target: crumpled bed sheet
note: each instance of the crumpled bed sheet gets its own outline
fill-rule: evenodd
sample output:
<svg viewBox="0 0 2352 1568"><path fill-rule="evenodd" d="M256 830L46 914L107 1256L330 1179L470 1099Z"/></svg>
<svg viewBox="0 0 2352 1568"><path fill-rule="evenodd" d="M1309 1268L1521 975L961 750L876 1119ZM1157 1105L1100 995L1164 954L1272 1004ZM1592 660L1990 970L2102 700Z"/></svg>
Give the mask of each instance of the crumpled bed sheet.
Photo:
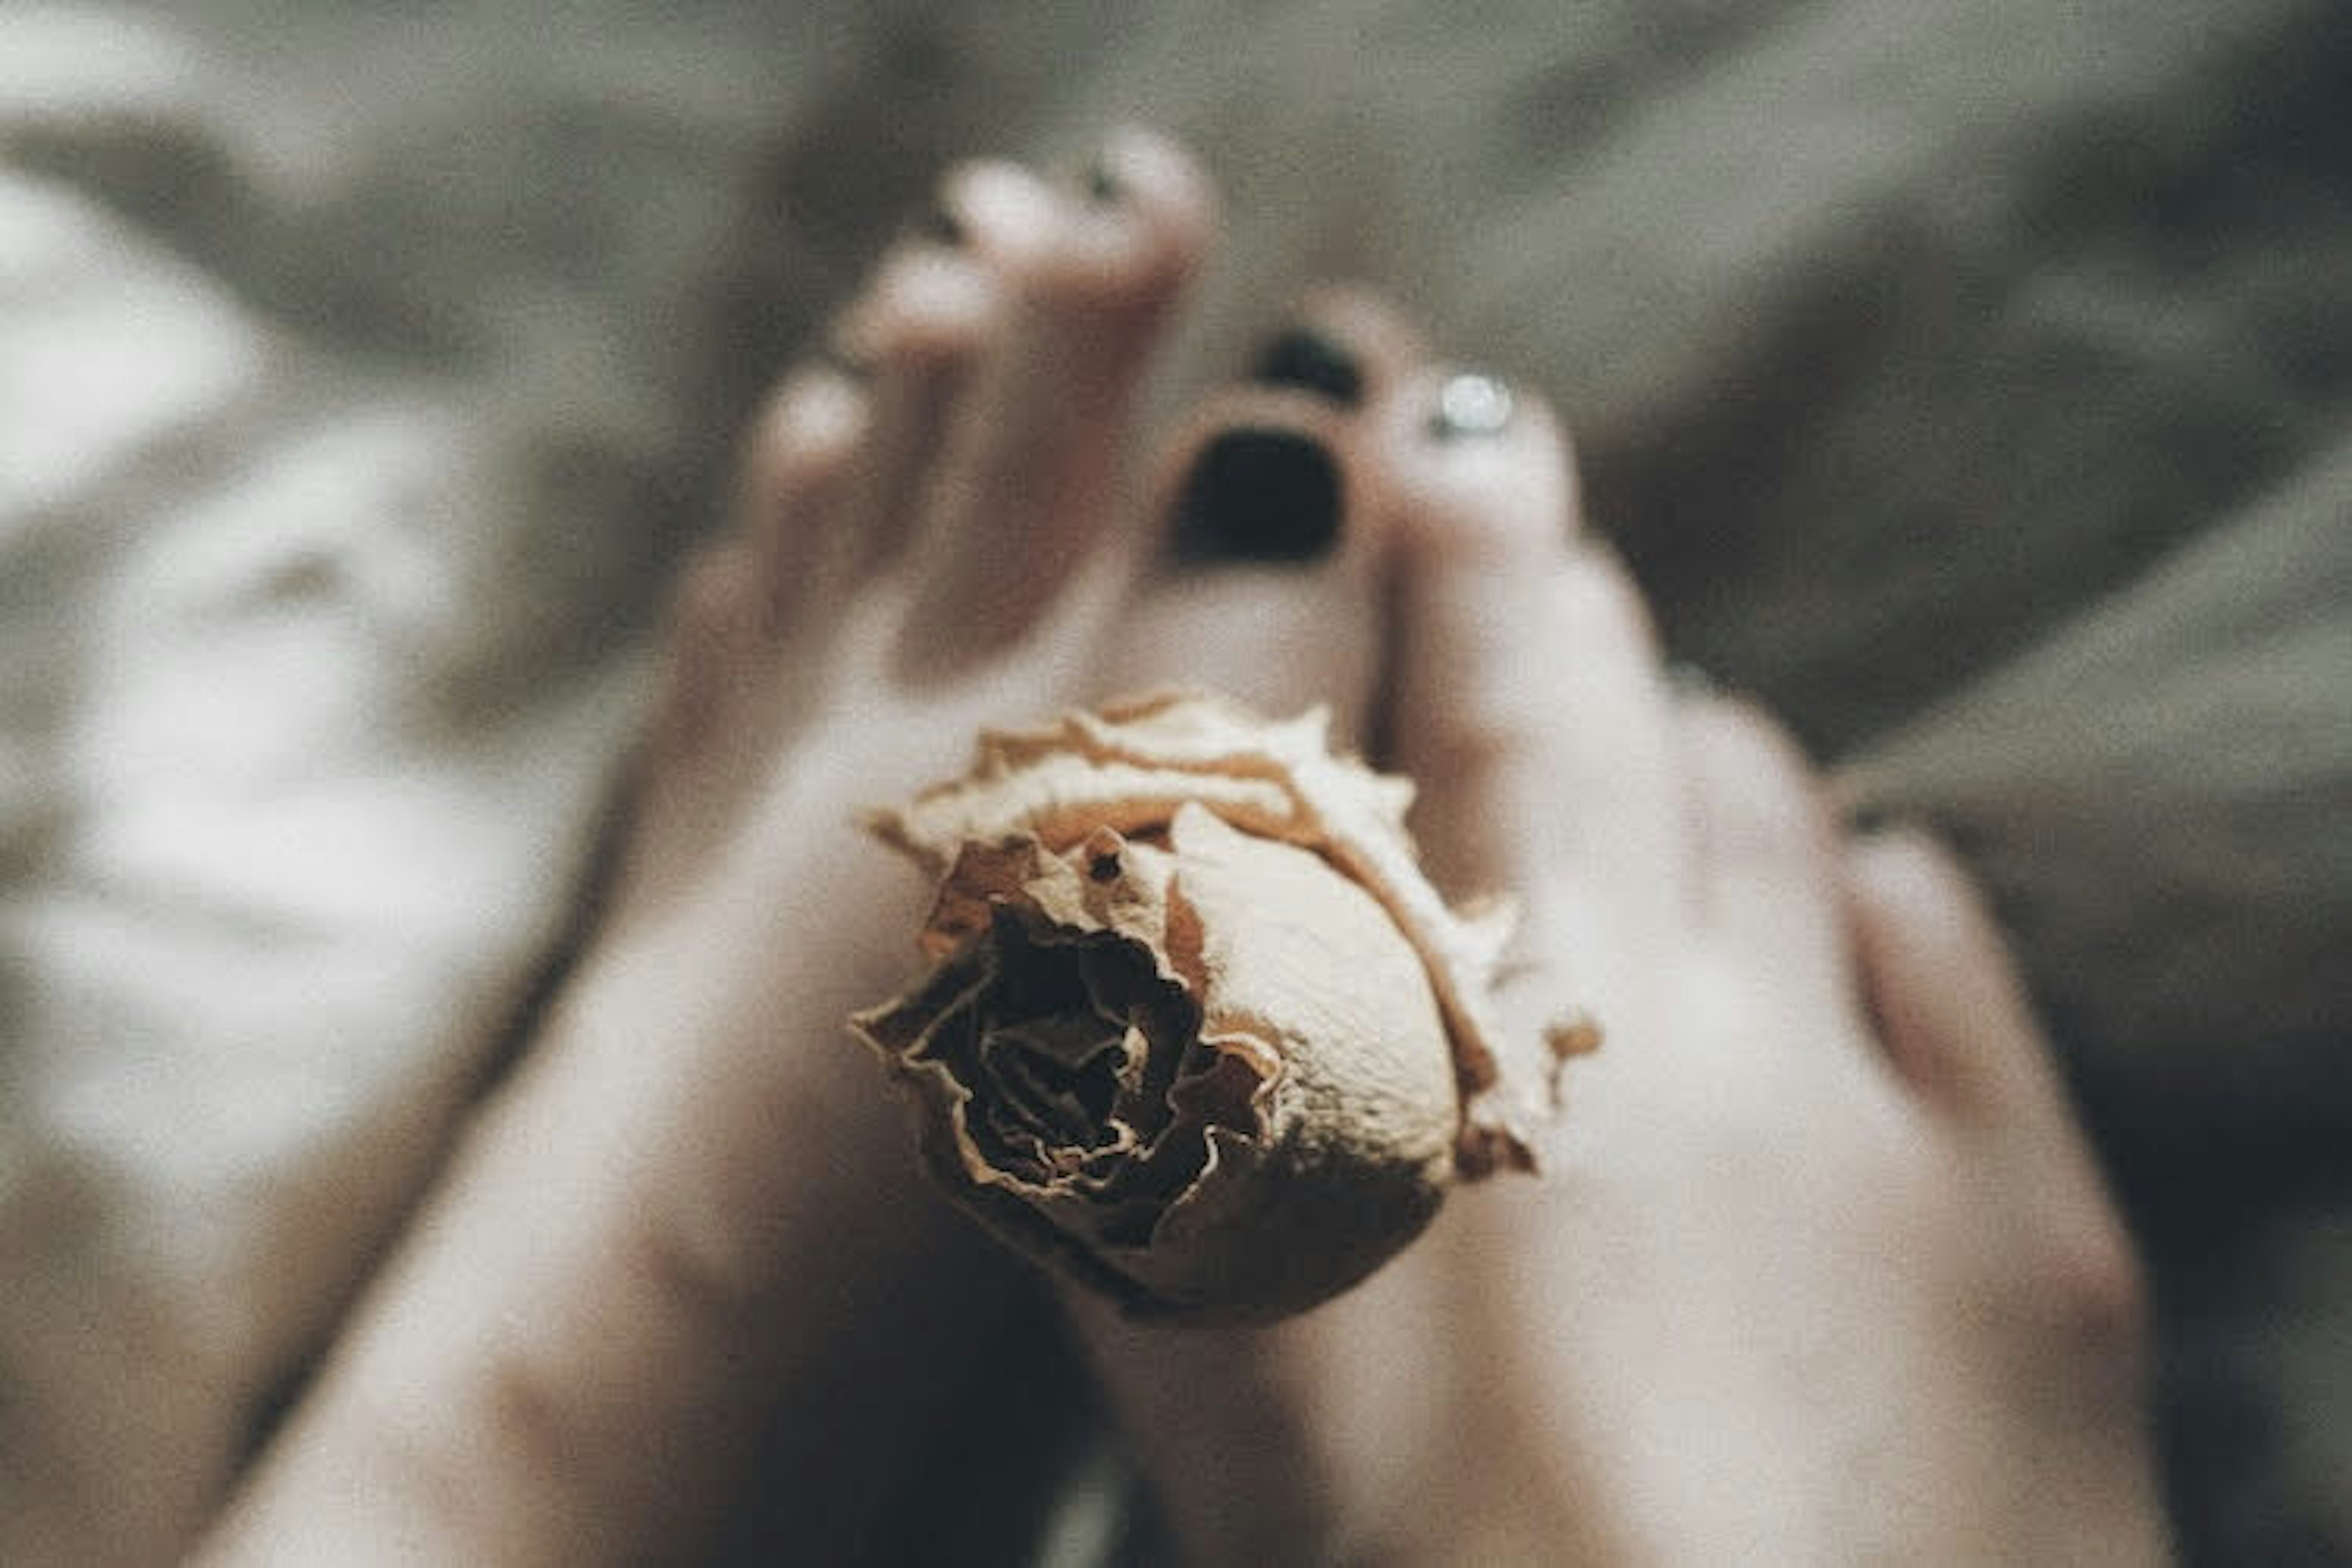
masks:
<svg viewBox="0 0 2352 1568"><path fill-rule="evenodd" d="M1993 885L2158 1274L2172 1489L2191 1553L2212 1562L2352 1556L2352 1187L2341 1152L2352 1129L2352 24L2328 4L1851 0L1739 5L1291 4L1026 7L515 5L417 12L204 0L166 7L18 5L0 17L0 1562L163 1560L201 1519L430 1171L559 942L640 696L646 637L668 573L712 518L735 424L950 157L978 149L1066 161L1114 120L1159 122L1199 147L1226 189L1233 233L1166 378L1170 400L1219 374L1307 280L1336 273L1389 284L1459 350L1543 387L1578 430L1594 513L1654 593L1671 647L1772 702L1855 781L1950 833Z"/></svg>

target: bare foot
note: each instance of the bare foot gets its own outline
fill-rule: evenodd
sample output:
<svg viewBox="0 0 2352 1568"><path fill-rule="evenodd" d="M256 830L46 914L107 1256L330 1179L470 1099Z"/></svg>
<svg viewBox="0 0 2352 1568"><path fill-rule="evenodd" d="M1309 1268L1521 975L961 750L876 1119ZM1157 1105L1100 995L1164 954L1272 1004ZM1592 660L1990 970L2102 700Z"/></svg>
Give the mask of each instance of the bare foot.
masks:
<svg viewBox="0 0 2352 1568"><path fill-rule="evenodd" d="M1353 1295L1271 1331L1168 1334L1076 1307L1189 1547L1203 1561L2154 1562L2165 1553L2140 1388L2142 1310L2135 1258L2075 1131L1999 938L1954 864L1916 837L1841 840L1804 758L1764 716L1739 703L1668 695L1639 597L1606 554L1572 536L1573 478L1547 415L1524 398L1501 429L1465 435L1445 408L1494 409L1491 388L1424 369L1396 378L1358 456L1382 499L1381 552L1396 584L1377 633L1390 674L1361 721L1423 789L1416 826L1433 872L1457 894L1508 887L1524 900L1526 977L1507 999L1530 1026L1566 1002L1591 1006L1608 1030L1603 1050L1574 1067L1548 1181L1501 1180L1459 1194L1426 1237ZM1255 668L1205 660L1202 677L1247 691Z"/></svg>
<svg viewBox="0 0 2352 1568"><path fill-rule="evenodd" d="M845 1029L848 1013L891 991L908 967L922 889L854 826L856 812L959 762L977 723L1031 721L1080 693L1097 668L1089 657L1148 547L1118 495L1129 405L1162 323L1209 242L1211 196L1182 153L1139 132L1113 139L1089 187L1053 185L1011 165L971 165L945 182L937 216L891 254L838 326L835 359L788 377L751 441L740 519L683 584L625 839L597 930L521 1065L479 1113L438 1188L213 1544L221 1556L274 1561L635 1561L675 1553L682 1535L739 1496L743 1451L762 1437L761 1498L801 1521L813 1557L856 1556L908 1456L921 1452L1024 1279L918 1187L901 1112Z"/></svg>
<svg viewBox="0 0 2352 1568"><path fill-rule="evenodd" d="M1378 491L1355 471L1402 348L1386 316L1342 295L1309 309L1319 331L1278 342L1251 377L1186 419L1139 500L1120 490L1126 408L1213 221L1204 184L1174 148L1132 134L1116 140L1085 189L1060 189L1009 165L972 165L947 181L937 216L891 255L839 324L833 360L793 374L774 395L749 447L740 517L684 583L617 866L593 937L520 1068L483 1109L429 1203L210 1545L220 1560L603 1561L666 1557L752 1488L810 1561L858 1558L1033 1282L919 1187L899 1106L844 1023L904 979L926 889L851 826L856 811L952 769L981 723L1033 722L1069 702L1190 678L1209 651L1251 670L1244 691L1291 707L1337 695L1352 722L1377 676Z"/></svg>

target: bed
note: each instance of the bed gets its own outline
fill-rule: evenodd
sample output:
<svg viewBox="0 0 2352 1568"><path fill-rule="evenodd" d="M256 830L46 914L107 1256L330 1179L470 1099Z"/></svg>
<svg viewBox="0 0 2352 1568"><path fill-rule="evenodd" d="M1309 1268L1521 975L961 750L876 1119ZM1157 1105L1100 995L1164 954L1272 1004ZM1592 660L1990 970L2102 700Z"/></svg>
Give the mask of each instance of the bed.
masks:
<svg viewBox="0 0 2352 1568"><path fill-rule="evenodd" d="M1448 345L1540 386L1575 427L1595 518L1654 595L1671 650L1775 706L1852 789L1948 833L1990 884L2063 1049L2072 1086L2155 1268L2168 1481L2184 1546L2200 1562L2352 1560L2352 16L2322 0L1834 0L1593 4L793 5L371 6L195 0L167 6L33 5L0 13L0 1561L163 1559L215 1501L430 1172L557 951L644 689L645 647L672 571L714 519L741 418L955 155L989 150L1067 166L1109 122L1145 120L1187 139L1223 184L1232 226L1158 390L1164 405L1223 374L1313 279L1363 277L1415 303Z"/></svg>

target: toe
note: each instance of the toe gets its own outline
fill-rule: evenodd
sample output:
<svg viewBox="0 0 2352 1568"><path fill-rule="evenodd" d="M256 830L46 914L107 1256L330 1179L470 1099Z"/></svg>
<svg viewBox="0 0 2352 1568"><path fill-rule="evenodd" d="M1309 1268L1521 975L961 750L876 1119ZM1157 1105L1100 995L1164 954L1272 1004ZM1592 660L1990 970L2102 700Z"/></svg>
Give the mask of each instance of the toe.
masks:
<svg viewBox="0 0 2352 1568"><path fill-rule="evenodd" d="M2058 1330L2068 1377L2109 1371L2132 1380L2145 1313L2144 1283L2133 1247L2072 1109L2049 1047L1999 929L1969 875L1947 850L1916 830L1864 834L1844 850L1844 880L1861 986L1895 1071L1927 1111L1958 1137L1955 1148L1986 1186L1983 1211L2004 1217L1989 1248L2017 1265L2022 1309L2032 1318Z"/></svg>
<svg viewBox="0 0 2352 1568"><path fill-rule="evenodd" d="M1342 420L1246 392L1214 403L1178 447L1158 493L1168 552L1119 616L1102 679L1105 696L1175 685L1212 689L1277 715L1328 704L1344 743L1356 744L1378 659L1376 557Z"/></svg>
<svg viewBox="0 0 2352 1568"><path fill-rule="evenodd" d="M1046 259L1041 279L1048 289L1097 308L1111 318L1154 318L1181 295L1205 254L1216 217L1215 196L1205 176L1181 147L1150 132L1129 126L1110 134L1083 178L1078 219L1068 232L1066 245Z"/></svg>
<svg viewBox="0 0 2352 1568"><path fill-rule="evenodd" d="M818 363L793 373L771 397L751 427L737 497L737 538L745 552L742 573L760 586L764 630L787 635L802 619L826 547L829 526L838 515L840 492L866 426L869 405L855 375L835 365Z"/></svg>
<svg viewBox="0 0 2352 1568"><path fill-rule="evenodd" d="M671 598L662 649L652 729L652 742L669 752L685 752L702 746L711 730L731 717L746 666L761 630L763 585L755 552L749 538L730 534L704 547L679 577Z"/></svg>
<svg viewBox="0 0 2352 1568"><path fill-rule="evenodd" d="M1318 704L1330 708L1341 743L1361 748L1381 657L1386 542L1380 520L1390 508L1377 441L1381 410L1422 352L1419 335L1382 301L1360 290L1328 289L1311 297L1253 358L1248 380L1204 402L1178 426L1153 488L1159 542L1119 622L1103 679L1107 693L1173 684L1212 688L1271 713L1288 714Z"/></svg>
<svg viewBox="0 0 2352 1568"><path fill-rule="evenodd" d="M1801 749L1782 727L1750 703L1697 697L1677 705L1676 744L1690 816L1690 883L1697 921L1717 945L1815 1009L1841 1010L1849 995L1847 936L1841 901L1834 829L1819 782Z"/></svg>
<svg viewBox="0 0 2352 1568"><path fill-rule="evenodd" d="M2047 1129L2068 1123L2063 1097L2005 944L1970 879L1946 851L1918 832L1897 831L1865 835L1850 845L1844 855L1843 877L1852 937L1864 994L1895 1070L1923 1100L1960 1122L1988 1126L2022 1124Z"/></svg>
<svg viewBox="0 0 2352 1568"><path fill-rule="evenodd" d="M942 457L918 509L905 569L913 596L905 660L916 673L935 673L1000 651L1027 633L1094 554L1092 546L1113 513L1128 410L1163 321L1206 248L1213 210L1205 184L1180 150L1143 132L1126 132L1111 140L1082 190L1065 190L1003 169L992 173L988 209L976 200L972 240L1002 279L1006 312L958 400Z"/></svg>
<svg viewBox="0 0 2352 1568"><path fill-rule="evenodd" d="M1653 947L1678 908L1683 826L1671 787L1669 712L1649 621L1637 592L1609 553L1575 537L1575 489L1566 446L1546 409L1483 378L1419 376L1383 432L1398 496L1396 626L1387 699L1391 756L1422 787L1415 825L1434 875L1454 893L1515 891L1528 907L1521 944L1528 951L1574 955L1556 980L1608 1016L1636 952Z"/></svg>
<svg viewBox="0 0 2352 1568"><path fill-rule="evenodd" d="M971 372L1006 313L999 258L1034 222L1012 176L999 178L982 166L959 172L946 182L937 213L886 258L867 289L845 314L835 332L834 352L862 378L868 414L857 457L833 515L826 588L838 595L887 569L903 552L934 474L938 457Z"/></svg>

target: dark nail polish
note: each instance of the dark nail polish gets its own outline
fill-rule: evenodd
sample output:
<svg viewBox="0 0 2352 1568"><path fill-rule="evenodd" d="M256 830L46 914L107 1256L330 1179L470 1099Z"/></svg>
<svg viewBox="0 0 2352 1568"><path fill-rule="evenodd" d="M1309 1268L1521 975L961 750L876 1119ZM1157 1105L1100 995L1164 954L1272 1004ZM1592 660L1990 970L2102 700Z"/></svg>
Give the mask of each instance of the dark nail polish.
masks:
<svg viewBox="0 0 2352 1568"><path fill-rule="evenodd" d="M1849 832L1856 837L1869 837L1890 832L1901 825L1903 818L1895 809L1883 803L1865 801L1855 805L1845 813L1845 825Z"/></svg>
<svg viewBox="0 0 2352 1568"><path fill-rule="evenodd" d="M1179 562L1242 561L1298 563L1326 555L1339 539L1342 515L1341 479L1336 460L1318 442L1291 431L1255 428L1233 430L1219 437L1202 453L1183 486L1175 507L1173 550Z"/></svg>
<svg viewBox="0 0 2352 1568"><path fill-rule="evenodd" d="M1097 205L1114 205L1124 199L1128 188L1106 160L1098 156L1089 163L1085 175L1084 184L1087 197Z"/></svg>
<svg viewBox="0 0 2352 1568"><path fill-rule="evenodd" d="M918 223L917 231L921 237L943 247L961 247L967 240L968 233L961 220L945 204L934 204Z"/></svg>
<svg viewBox="0 0 2352 1568"><path fill-rule="evenodd" d="M1666 664L1664 674L1669 689L1676 697L1701 702L1722 695L1722 688L1711 674L1698 665L1675 659Z"/></svg>
<svg viewBox="0 0 2352 1568"><path fill-rule="evenodd" d="M1356 406L1363 395L1363 372L1358 361L1342 344L1312 329L1296 328L1281 333L1265 346L1253 365L1252 379L1265 384L1297 388L1319 395L1342 406Z"/></svg>

